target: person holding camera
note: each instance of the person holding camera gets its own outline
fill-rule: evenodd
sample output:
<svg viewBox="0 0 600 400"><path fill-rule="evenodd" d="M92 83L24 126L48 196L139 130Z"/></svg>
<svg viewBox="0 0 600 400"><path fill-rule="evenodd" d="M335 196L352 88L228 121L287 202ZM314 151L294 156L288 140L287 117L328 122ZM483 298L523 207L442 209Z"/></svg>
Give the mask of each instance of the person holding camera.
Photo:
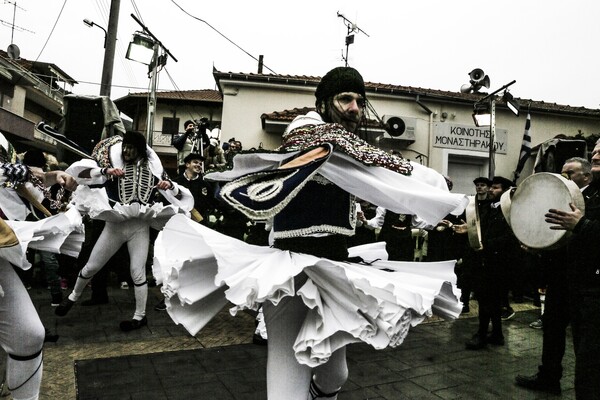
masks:
<svg viewBox="0 0 600 400"><path fill-rule="evenodd" d="M206 133L208 125L208 119L203 117L198 125L194 121L190 120L186 121L184 125L185 132L174 136L172 142L172 144L177 150L178 175L181 175L186 168L184 159L191 153L196 153L204 155L210 145L208 134Z"/></svg>

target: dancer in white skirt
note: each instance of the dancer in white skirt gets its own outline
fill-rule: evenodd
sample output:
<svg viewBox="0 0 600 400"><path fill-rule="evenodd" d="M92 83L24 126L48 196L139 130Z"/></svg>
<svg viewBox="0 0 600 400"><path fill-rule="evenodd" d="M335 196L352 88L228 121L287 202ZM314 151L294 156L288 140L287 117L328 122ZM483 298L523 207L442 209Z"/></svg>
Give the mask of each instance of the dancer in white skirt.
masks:
<svg viewBox="0 0 600 400"><path fill-rule="evenodd" d="M0 220L0 344L7 354L5 385L15 400L26 399L38 399L42 377L43 363L42 349L45 335L45 330L28 293L13 267L27 269L32 266L27 262L25 255L28 246L39 250L64 253L76 257L84 240L82 220L78 212L73 209L64 213L34 222ZM57 182L69 190L74 190L76 183L71 177L61 171L35 173L24 165L4 161L11 158L6 156L10 150L5 138L0 133L0 191L6 191L6 187L17 188L24 188L26 181L38 187L50 186ZM15 212L24 204L18 199L11 205L9 195L2 198L2 209Z"/></svg>
<svg viewBox="0 0 600 400"><path fill-rule="evenodd" d="M255 309L262 303L268 331L267 393L269 399L297 400L335 398L347 378L345 346L350 343L364 341L379 349L401 344L410 328L435 311L446 317L457 317L462 309L453 271L454 263L404 263L380 261L369 264L348 262L347 237L353 235L356 221L355 196L395 212L416 215L432 226L449 213L461 213L467 203L467 196L449 193L444 178L434 171L372 147L354 134L363 122L366 102L365 86L360 74L352 68L343 67L327 72L316 91L316 110L291 122L283 138L285 142L277 152L240 154L234 157L234 170L206 175L206 180L229 181L220 191L223 199L252 219L273 218L274 248L253 246L224 236L200 226L194 227L178 215L171 219L156 242L155 277L162 282L170 316L195 334L227 300L234 304L232 313L245 308Z"/></svg>
<svg viewBox="0 0 600 400"><path fill-rule="evenodd" d="M125 320L120 323L120 329L124 331L139 329L147 324L145 313L148 290L145 267L150 242L149 231L150 226L160 229L167 219L179 212L189 212L193 206L193 198L189 191L168 179L156 154L146 143L143 135L137 132L128 131L123 138L117 136L104 140L97 145L93 153L98 163L91 160L83 160L66 169L82 184L100 184L104 187L96 189L81 185L74 194L73 202L80 211L88 213L91 218L106 220L106 224L91 253L88 261L79 274L72 293L62 301L55 311L57 316L65 316L80 297L88 282L98 272L123 244L127 243L130 259L130 270L134 286L135 304L135 311L131 320ZM158 192L172 204L164 205L157 199Z"/></svg>

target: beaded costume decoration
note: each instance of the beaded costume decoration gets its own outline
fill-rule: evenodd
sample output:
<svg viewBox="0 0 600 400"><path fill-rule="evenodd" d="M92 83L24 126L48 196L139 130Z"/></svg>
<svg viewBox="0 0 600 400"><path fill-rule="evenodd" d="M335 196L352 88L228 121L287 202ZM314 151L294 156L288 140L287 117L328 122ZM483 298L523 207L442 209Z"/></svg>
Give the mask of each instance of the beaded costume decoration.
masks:
<svg viewBox="0 0 600 400"><path fill-rule="evenodd" d="M346 154L367 166L380 166L407 176L411 174L413 168L407 160L397 156L389 154L382 150L369 144L352 133L344 129L342 125L334 123L319 125L308 125L297 128L283 135L283 143L278 150L291 151L304 150L327 143L334 144L336 148Z"/></svg>
<svg viewBox="0 0 600 400"><path fill-rule="evenodd" d="M110 158L110 153L109 149L115 144L122 141L124 139L120 136L113 136L99 142L94 148L92 152L92 158L96 160L100 167L103 168L113 167Z"/></svg>

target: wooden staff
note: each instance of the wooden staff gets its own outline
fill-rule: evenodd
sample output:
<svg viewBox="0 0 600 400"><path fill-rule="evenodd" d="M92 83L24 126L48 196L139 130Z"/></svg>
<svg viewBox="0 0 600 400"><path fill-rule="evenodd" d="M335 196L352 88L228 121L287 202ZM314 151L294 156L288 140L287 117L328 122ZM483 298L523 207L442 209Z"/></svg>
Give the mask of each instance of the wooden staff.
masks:
<svg viewBox="0 0 600 400"><path fill-rule="evenodd" d="M29 201L34 207L40 211L47 217L49 217L53 215L42 205L24 185L18 185L15 190L22 197Z"/></svg>

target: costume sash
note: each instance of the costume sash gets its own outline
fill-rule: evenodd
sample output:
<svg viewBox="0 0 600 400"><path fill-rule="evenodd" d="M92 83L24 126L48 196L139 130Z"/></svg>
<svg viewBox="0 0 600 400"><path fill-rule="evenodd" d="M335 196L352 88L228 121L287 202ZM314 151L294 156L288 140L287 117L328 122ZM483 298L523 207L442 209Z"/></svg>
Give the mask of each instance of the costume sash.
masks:
<svg viewBox="0 0 600 400"><path fill-rule="evenodd" d="M316 173L326 160L330 157L332 150L332 145L326 143L321 146L304 152L289 162L274 170L252 173L230 182L223 186L220 193L222 197L234 207L252 219L264 219L272 217L282 210Z"/></svg>

